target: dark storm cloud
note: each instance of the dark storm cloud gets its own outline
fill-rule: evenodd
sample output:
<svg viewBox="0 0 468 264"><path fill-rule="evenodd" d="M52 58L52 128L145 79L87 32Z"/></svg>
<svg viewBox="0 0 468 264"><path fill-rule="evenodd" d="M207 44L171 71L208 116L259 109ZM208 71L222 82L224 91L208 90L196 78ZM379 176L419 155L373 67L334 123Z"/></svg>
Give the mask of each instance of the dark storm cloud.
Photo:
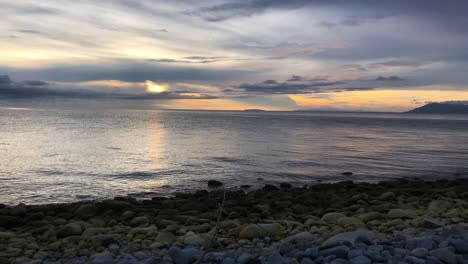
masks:
<svg viewBox="0 0 468 264"><path fill-rule="evenodd" d="M227 88L230 90L223 90L226 92L233 91L241 91L248 94L308 94L313 93L324 92L324 87L330 87L344 84L344 82L330 82L326 81L322 82L296 83L284 82L280 82L273 80L267 80L260 83L245 83L235 87ZM348 88L330 88L325 91L340 91Z"/></svg>
<svg viewBox="0 0 468 264"><path fill-rule="evenodd" d="M214 99L218 97L205 94L194 94L190 91L176 91L157 93L153 93L135 94L115 92L102 92L84 89L68 88L59 89L57 88L53 89L49 87L47 82L35 80L33 81L17 82L13 82L8 75L0 75L0 99L24 99L47 98L89 99L111 99L134 100L160 100L183 99Z"/></svg>
<svg viewBox="0 0 468 264"><path fill-rule="evenodd" d="M407 79L397 76L390 76L386 77L382 76L379 76L374 80L379 81L403 81Z"/></svg>

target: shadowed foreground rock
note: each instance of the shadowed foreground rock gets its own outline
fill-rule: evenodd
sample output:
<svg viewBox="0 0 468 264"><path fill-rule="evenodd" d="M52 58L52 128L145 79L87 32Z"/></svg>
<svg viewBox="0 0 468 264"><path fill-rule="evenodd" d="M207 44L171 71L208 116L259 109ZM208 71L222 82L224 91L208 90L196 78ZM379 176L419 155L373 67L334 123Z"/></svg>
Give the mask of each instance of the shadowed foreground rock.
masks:
<svg viewBox="0 0 468 264"><path fill-rule="evenodd" d="M139 201L133 198L123 197L97 202L66 204L0 207L0 263L193 263L197 261L204 263L376 263L468 263L468 181L460 179L455 181L407 181L385 182L377 184L347 182L306 186L301 188L270 185L263 189L246 193L242 190L224 192L223 190L199 191L193 194L180 194L173 198L156 197L150 200Z"/></svg>

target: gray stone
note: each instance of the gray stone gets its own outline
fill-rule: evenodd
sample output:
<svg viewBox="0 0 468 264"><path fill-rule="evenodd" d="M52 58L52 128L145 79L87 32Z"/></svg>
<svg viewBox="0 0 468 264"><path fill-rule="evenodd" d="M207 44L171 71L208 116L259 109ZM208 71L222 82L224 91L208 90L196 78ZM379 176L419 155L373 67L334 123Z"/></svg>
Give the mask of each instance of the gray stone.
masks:
<svg viewBox="0 0 468 264"><path fill-rule="evenodd" d="M155 239L155 243L156 242L160 243L164 245L168 245L173 243L176 241L176 237L171 233L165 230L161 230Z"/></svg>
<svg viewBox="0 0 468 264"><path fill-rule="evenodd" d="M431 251L430 254L443 262L444 262L448 264L456 264L458 263L458 259L456 255L451 251L447 248L438 248L436 249Z"/></svg>
<svg viewBox="0 0 468 264"><path fill-rule="evenodd" d="M230 258L226 258L220 263L223 264L234 264L236 263L234 259Z"/></svg>
<svg viewBox="0 0 468 264"><path fill-rule="evenodd" d="M149 222L149 221L148 217L144 216L140 217L136 217L131 220L129 224L134 227L135 227L148 224Z"/></svg>
<svg viewBox="0 0 468 264"><path fill-rule="evenodd" d="M452 206L451 203L445 200L433 200L429 205L427 211L428 209L428 213L430 216L437 217L443 214L449 210Z"/></svg>
<svg viewBox="0 0 468 264"><path fill-rule="evenodd" d="M405 241L405 248L409 250L412 250L419 247L424 248L428 250L431 250L433 247L433 242L432 237L428 236L429 237L423 237L411 238Z"/></svg>
<svg viewBox="0 0 468 264"><path fill-rule="evenodd" d="M349 262L351 264L369 264L373 262L367 257L365 256L356 256L358 257L351 258Z"/></svg>
<svg viewBox="0 0 468 264"><path fill-rule="evenodd" d="M468 253L468 243L465 241L461 239L455 239L451 241L451 243L455 248L457 253L466 254Z"/></svg>
<svg viewBox="0 0 468 264"><path fill-rule="evenodd" d="M390 219L412 219L417 217L418 216L416 212L412 210L408 209L392 209L387 213L387 217Z"/></svg>
<svg viewBox="0 0 468 264"><path fill-rule="evenodd" d="M169 255L175 264L191 264L189 258L180 248L176 247L171 247L169 250Z"/></svg>
<svg viewBox="0 0 468 264"><path fill-rule="evenodd" d="M407 259L408 262L414 264L423 264L427 262L423 259L413 256L408 256Z"/></svg>
<svg viewBox="0 0 468 264"><path fill-rule="evenodd" d="M416 248L411 251L411 255L412 255L418 258L425 258L428 254L428 250L425 248Z"/></svg>
<svg viewBox="0 0 468 264"><path fill-rule="evenodd" d="M445 226L443 223L435 219L431 218L425 218L423 222L423 227L425 228L432 229L436 229Z"/></svg>
<svg viewBox="0 0 468 264"><path fill-rule="evenodd" d="M336 257L343 258L347 258L349 247L345 246L336 246L338 247L334 247L322 250L318 253L322 256L328 256L335 255Z"/></svg>
<svg viewBox="0 0 468 264"><path fill-rule="evenodd" d="M243 228L240 233L238 238L245 239L251 239L261 237L274 237L282 235L284 231L280 224L250 224Z"/></svg>
<svg viewBox="0 0 468 264"><path fill-rule="evenodd" d="M307 258L302 258L300 262L300 264L315 264L315 262L309 258L305 257Z"/></svg>
<svg viewBox="0 0 468 264"><path fill-rule="evenodd" d="M375 234L373 232L369 231L353 231L351 232L347 232L338 234L328 239L324 242L322 244L323 246L327 246L335 244L340 241L344 241L348 242L352 244L363 242L366 243L370 243L371 240L375 238Z"/></svg>
<svg viewBox="0 0 468 264"><path fill-rule="evenodd" d="M246 264L251 260L254 258L249 254L248 253L244 253L240 255L237 259L237 263L242 264Z"/></svg>
<svg viewBox="0 0 468 264"><path fill-rule="evenodd" d="M339 219L346 216L344 214L332 212L333 213L328 213L322 216L321 220L326 223L331 224L336 224L338 220Z"/></svg>
<svg viewBox="0 0 468 264"><path fill-rule="evenodd" d="M96 254L92 258L91 264L114 264L115 262L112 256L108 251L104 251L104 252Z"/></svg>
<svg viewBox="0 0 468 264"><path fill-rule="evenodd" d="M81 226L77 224L68 224L64 226L57 231L57 236L60 237L65 237L72 236L81 235L82 231L83 231Z"/></svg>
<svg viewBox="0 0 468 264"><path fill-rule="evenodd" d="M91 238L91 242L93 246L93 247L97 248L102 247L107 247L112 244L118 244L118 241L115 240L112 235L96 235Z"/></svg>
<svg viewBox="0 0 468 264"><path fill-rule="evenodd" d="M395 195L393 192L386 192L382 194L378 197L379 200L384 201L389 201L395 199L396 196Z"/></svg>

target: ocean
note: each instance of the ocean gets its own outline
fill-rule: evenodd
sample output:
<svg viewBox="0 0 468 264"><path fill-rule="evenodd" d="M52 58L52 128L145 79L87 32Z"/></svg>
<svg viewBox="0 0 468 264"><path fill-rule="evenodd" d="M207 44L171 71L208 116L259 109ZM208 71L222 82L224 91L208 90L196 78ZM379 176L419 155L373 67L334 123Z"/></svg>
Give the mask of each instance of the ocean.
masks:
<svg viewBox="0 0 468 264"><path fill-rule="evenodd" d="M207 180L214 179L223 182L226 188L235 189L242 185L251 185L253 190L267 183L277 184L285 181L298 186L346 180L374 182L398 178L415 178L426 179L466 177L468 173L468 116L371 113L280 112L188 111L150 110L83 110L11 109L2 108L0 114L0 203L15 204L22 202L29 204L58 203L100 199L129 195L141 198L207 189ZM342 172L354 172L344 176Z"/></svg>

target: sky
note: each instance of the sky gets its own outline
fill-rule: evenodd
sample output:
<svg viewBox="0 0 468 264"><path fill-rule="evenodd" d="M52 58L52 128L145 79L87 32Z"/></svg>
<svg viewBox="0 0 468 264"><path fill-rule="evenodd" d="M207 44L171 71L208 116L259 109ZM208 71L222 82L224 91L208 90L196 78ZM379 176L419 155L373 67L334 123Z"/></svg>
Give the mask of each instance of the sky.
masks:
<svg viewBox="0 0 468 264"><path fill-rule="evenodd" d="M395 111L406 111L430 102L468 101L468 1L402 0L357 0L353 1L335 0L224 0L174 1L100 0L65 1L61 0L21 1L0 0L0 107L52 106L171 109L236 110L251 109L286 110Z"/></svg>

